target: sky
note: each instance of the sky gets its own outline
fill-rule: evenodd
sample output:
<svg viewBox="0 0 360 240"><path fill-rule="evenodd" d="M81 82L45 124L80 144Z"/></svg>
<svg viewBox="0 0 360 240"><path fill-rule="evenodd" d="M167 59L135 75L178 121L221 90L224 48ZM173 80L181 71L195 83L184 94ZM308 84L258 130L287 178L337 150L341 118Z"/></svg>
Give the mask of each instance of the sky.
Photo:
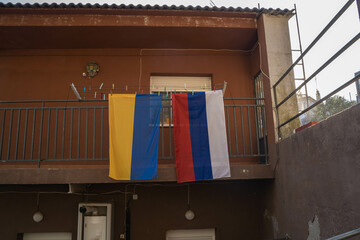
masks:
<svg viewBox="0 0 360 240"><path fill-rule="evenodd" d="M344 5L348 0L243 0L211 0L217 6L250 8L259 7L270 8L293 9L295 3L297 9L302 47L304 51L313 40ZM343 46L355 36L359 32L360 28L359 14L357 9L356 0L351 6L304 58L306 78L308 77ZM347 81L354 77L354 73L360 71L360 61L356 57L360 55L360 40L359 40L324 70L316 76L316 81L314 79L308 83L308 94L315 98L316 89L318 89L322 97L329 93ZM0 0L0 2L43 3L45 2L50 3L54 2L59 3L90 3L127 4L174 5L211 6L210 0L121 0L117 1L111 0L107 1L103 0L52 0L48 1L24 0ZM299 49L295 17L292 17L289 21L289 25L292 48ZM355 84L352 85L337 94L349 100L356 100L356 91ZM296 77L301 77L301 70L296 68L295 73ZM293 57L295 61L297 57L294 53ZM301 92L304 93L304 88Z"/></svg>

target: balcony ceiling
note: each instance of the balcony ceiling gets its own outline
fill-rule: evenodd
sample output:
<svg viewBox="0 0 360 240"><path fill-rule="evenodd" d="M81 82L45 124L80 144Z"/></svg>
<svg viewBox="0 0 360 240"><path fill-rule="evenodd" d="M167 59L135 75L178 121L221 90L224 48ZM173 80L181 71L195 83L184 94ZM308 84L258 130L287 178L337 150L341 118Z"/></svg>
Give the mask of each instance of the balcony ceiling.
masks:
<svg viewBox="0 0 360 240"><path fill-rule="evenodd" d="M107 48L165 48L196 49L225 49L248 50L254 45L257 40L256 28L207 28L183 27L179 28L173 27L144 27L138 26L134 27L124 26L41 26L7 26L5 27L0 27L0 49L50 49Z"/></svg>

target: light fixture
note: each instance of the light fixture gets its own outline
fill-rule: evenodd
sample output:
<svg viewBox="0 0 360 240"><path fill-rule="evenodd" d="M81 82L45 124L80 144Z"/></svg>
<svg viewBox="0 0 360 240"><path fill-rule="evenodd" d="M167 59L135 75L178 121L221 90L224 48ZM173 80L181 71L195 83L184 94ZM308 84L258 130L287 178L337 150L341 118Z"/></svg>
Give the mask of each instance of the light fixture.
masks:
<svg viewBox="0 0 360 240"><path fill-rule="evenodd" d="M38 212L35 212L33 216L33 220L38 223L42 221L43 219L43 215L40 211L36 211Z"/></svg>
<svg viewBox="0 0 360 240"><path fill-rule="evenodd" d="M38 223L42 221L43 219L43 214L40 212L39 207L39 192L37 195L37 210L33 215L33 221L37 222Z"/></svg>
<svg viewBox="0 0 360 240"><path fill-rule="evenodd" d="M187 210L185 214L185 218L190 221L191 219L192 221L195 217L195 213L191 210L189 210L191 209Z"/></svg>
<svg viewBox="0 0 360 240"><path fill-rule="evenodd" d="M187 201L187 205L188 209L185 213L185 218L190 221L194 219L195 218L195 214L190 208L190 187L188 183L188 187L187 196L188 196Z"/></svg>

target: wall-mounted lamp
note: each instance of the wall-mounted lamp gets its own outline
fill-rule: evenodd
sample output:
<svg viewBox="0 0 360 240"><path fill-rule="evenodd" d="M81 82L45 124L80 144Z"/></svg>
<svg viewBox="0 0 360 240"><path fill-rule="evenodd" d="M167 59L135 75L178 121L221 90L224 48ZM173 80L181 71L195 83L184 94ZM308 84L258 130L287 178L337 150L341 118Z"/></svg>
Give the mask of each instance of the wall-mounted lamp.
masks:
<svg viewBox="0 0 360 240"><path fill-rule="evenodd" d="M195 213L191 210L189 210L191 209L187 210L185 214L185 218L190 221L191 219L192 221L195 217Z"/></svg>
<svg viewBox="0 0 360 240"><path fill-rule="evenodd" d="M33 220L38 223L42 221L43 219L43 215L40 211L36 211L38 212L35 212L33 216Z"/></svg>
<svg viewBox="0 0 360 240"><path fill-rule="evenodd" d="M40 195L38 192L37 197L37 210L33 215L33 221L34 221L38 223L42 221L44 216L43 215L40 211L39 208L39 195Z"/></svg>
<svg viewBox="0 0 360 240"><path fill-rule="evenodd" d="M188 183L188 187L187 196L188 196L187 201L187 205L188 209L185 213L185 218L190 221L194 219L195 218L195 214L190 208L190 186Z"/></svg>

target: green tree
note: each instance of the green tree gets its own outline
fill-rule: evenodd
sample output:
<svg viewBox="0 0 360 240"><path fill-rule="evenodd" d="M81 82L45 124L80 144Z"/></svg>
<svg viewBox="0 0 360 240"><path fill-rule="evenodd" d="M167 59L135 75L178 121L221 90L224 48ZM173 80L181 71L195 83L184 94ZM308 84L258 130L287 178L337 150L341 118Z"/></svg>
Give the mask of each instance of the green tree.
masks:
<svg viewBox="0 0 360 240"><path fill-rule="evenodd" d="M319 121L324 119L348 108L356 104L356 102L354 101L349 101L344 98L345 97L338 96L334 95L336 96L331 97L324 102L326 103L322 103L317 106L314 110L312 116L312 121Z"/></svg>

